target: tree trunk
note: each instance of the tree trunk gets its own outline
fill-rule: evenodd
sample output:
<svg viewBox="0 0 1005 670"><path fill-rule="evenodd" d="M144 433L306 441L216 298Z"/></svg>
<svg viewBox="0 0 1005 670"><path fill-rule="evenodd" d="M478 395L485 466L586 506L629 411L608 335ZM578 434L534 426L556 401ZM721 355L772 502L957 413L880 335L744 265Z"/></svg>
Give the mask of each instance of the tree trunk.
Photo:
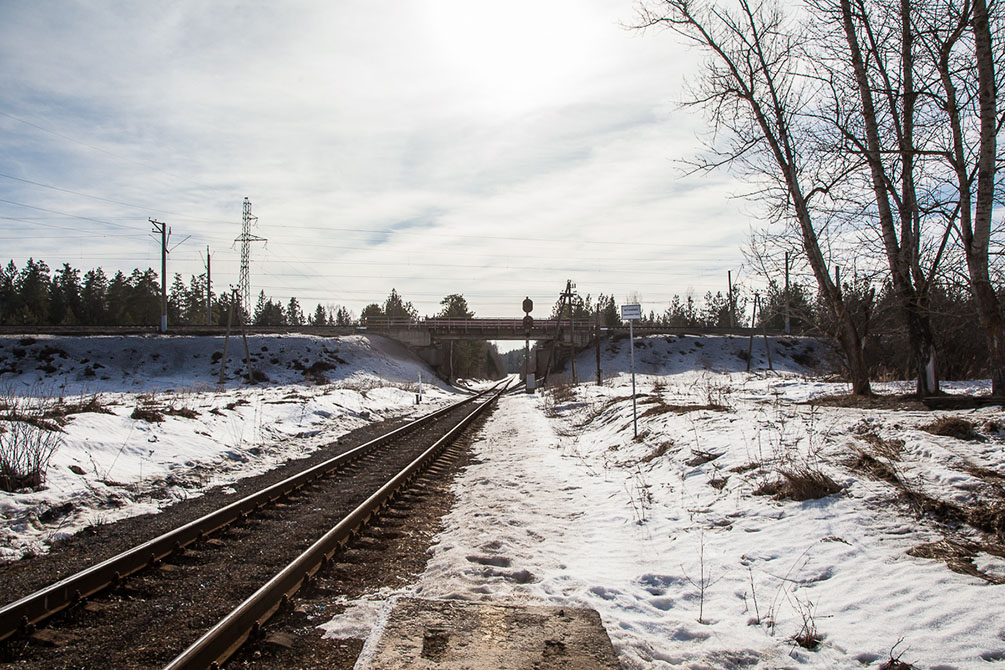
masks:
<svg viewBox="0 0 1005 670"><path fill-rule="evenodd" d="M988 341L993 395L1005 395L1005 326L999 301L990 280L988 265L988 256L996 174L997 94L995 78L995 61L986 0L974 0L972 26L978 77L978 95L981 124L977 168L977 191L972 230L967 226L961 226L973 294Z"/></svg>
<svg viewBox="0 0 1005 670"><path fill-rule="evenodd" d="M864 351L864 341L851 319L844 319L841 324L841 330L839 338L848 368L849 379L852 386L852 393L856 395L871 395L870 379Z"/></svg>
<svg viewBox="0 0 1005 670"><path fill-rule="evenodd" d="M896 103L890 101L889 112L897 131L901 168L902 199L899 205L900 232L899 239L888 187L892 182L883 160L884 154L879 124L879 117L857 30L850 0L840 0L842 24L861 103L865 140L864 156L869 167L881 234L898 303L906 323L912 356L917 372L917 392L922 398L939 392L933 330L921 295L926 288L916 284L913 278L923 276L919 268L918 239L913 226L917 207L915 198L913 156L914 109L912 35L909 19L911 8L910 0L901 0L900 7L902 26L903 109L898 123ZM870 21L866 15L857 17L862 22Z"/></svg>

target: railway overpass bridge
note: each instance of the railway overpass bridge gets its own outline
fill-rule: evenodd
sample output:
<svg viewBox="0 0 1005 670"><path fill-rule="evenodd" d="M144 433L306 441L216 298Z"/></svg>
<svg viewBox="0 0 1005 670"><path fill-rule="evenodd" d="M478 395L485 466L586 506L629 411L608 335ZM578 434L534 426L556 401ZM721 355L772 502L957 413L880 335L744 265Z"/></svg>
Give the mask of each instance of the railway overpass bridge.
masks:
<svg viewBox="0 0 1005 670"><path fill-rule="evenodd" d="M568 356L572 350L585 348L596 336L596 325L593 321L562 319L534 320L529 328L522 318L510 319L498 318L446 319L435 318L418 320L369 320L359 329L384 335L408 345L443 376L449 376L450 371L443 367L449 360L453 342L460 340L534 340L551 346L538 347L535 366L538 376L544 375L551 365Z"/></svg>
<svg viewBox="0 0 1005 670"><path fill-rule="evenodd" d="M360 328L387 335L413 347L427 347L439 342L458 340L523 340L527 339L550 342L558 340L567 345L582 347L590 343L595 335L595 322L587 320L535 320L529 330L521 319L471 318L462 319L382 320L370 321Z"/></svg>
<svg viewBox="0 0 1005 670"><path fill-rule="evenodd" d="M428 318L415 320L389 319L369 320L356 330L384 335L410 346L428 363L445 375L442 365L448 360L451 343L458 340L534 340L546 346L538 346L535 364L538 378L542 378L552 366L566 360L572 350L581 350L594 342L598 337L628 335L629 326L600 327L594 320L546 319L533 321L531 327L527 328L522 318L487 318L453 319ZM769 334L760 329L744 328L694 328L657 326L653 327L637 326L634 330L637 335L730 335L745 336Z"/></svg>

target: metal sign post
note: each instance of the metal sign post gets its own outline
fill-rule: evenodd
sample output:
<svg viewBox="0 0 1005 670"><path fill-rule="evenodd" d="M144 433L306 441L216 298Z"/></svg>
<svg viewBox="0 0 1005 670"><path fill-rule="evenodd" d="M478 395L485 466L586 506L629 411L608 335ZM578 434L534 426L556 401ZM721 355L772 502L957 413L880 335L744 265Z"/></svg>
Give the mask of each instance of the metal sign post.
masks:
<svg viewBox="0 0 1005 670"><path fill-rule="evenodd" d="M523 324L525 329L525 340L524 373L525 391L528 393L534 393L535 389L535 373L530 372L530 353L529 338L531 330L533 327L533 318L529 315L533 308L533 301L527 296L522 303L522 308L525 313L523 320Z"/></svg>
<svg viewBox="0 0 1005 670"><path fill-rule="evenodd" d="M637 421L636 379L635 377L634 354L634 343L633 324L635 319L641 319L641 308L639 304L621 305L621 316L623 320L628 320L630 329L630 355L632 379L633 422L634 437L638 438Z"/></svg>

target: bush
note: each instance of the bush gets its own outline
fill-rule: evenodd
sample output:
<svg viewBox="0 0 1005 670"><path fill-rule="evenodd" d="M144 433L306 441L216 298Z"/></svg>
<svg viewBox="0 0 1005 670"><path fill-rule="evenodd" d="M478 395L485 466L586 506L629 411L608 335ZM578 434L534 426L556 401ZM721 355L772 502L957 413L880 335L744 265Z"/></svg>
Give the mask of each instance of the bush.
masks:
<svg viewBox="0 0 1005 670"><path fill-rule="evenodd" d="M26 488L37 489L44 484L48 464L53 454L61 443L61 435L57 432L51 431L35 423L17 420L11 420L0 431L0 489L11 492Z"/></svg>

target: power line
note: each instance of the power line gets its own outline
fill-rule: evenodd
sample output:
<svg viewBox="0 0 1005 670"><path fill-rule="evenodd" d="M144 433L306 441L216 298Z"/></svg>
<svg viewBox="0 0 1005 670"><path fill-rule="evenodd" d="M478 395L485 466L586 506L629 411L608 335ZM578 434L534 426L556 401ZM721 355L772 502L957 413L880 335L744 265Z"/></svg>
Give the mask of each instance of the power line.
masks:
<svg viewBox="0 0 1005 670"><path fill-rule="evenodd" d="M229 221L193 218L182 214L121 201L72 190L47 184L0 173L0 177L60 192L79 196L144 211L170 215L175 217L197 222L210 223L234 223Z"/></svg>
<svg viewBox="0 0 1005 670"><path fill-rule="evenodd" d="M82 216L39 207L4 199L0 199L0 202L22 207L50 213L77 219L90 221L121 228L133 230L133 227L95 218Z"/></svg>

